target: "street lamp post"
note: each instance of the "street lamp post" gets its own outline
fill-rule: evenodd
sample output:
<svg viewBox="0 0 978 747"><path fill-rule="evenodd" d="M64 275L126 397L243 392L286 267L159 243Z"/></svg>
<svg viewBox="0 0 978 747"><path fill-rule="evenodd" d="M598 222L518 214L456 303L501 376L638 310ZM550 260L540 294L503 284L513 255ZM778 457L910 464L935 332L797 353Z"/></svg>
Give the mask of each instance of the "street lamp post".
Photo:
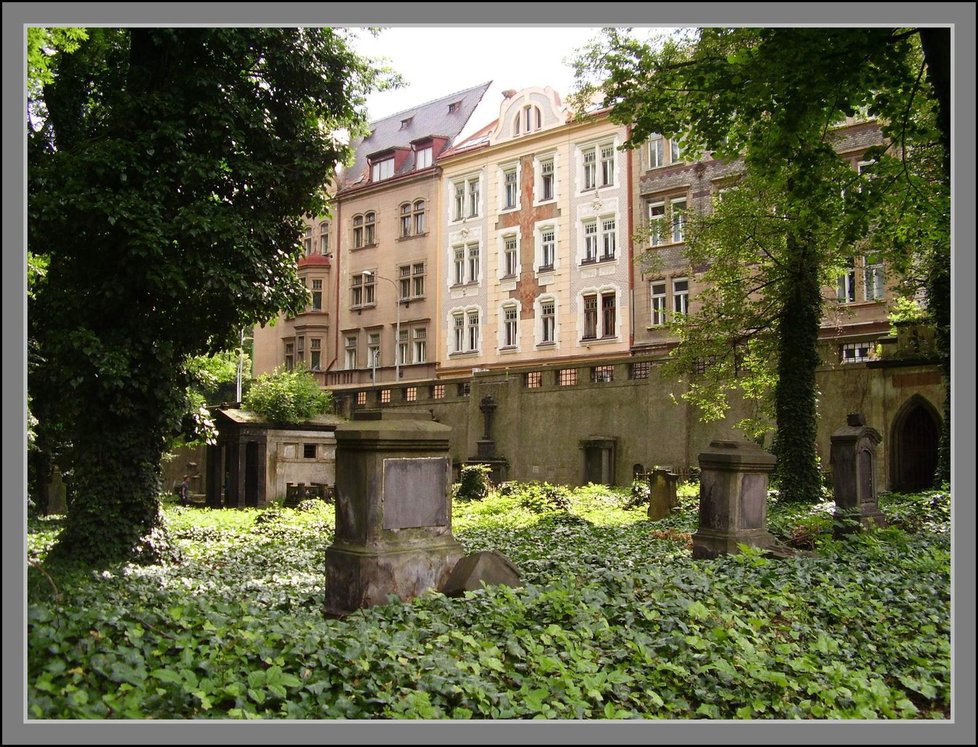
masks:
<svg viewBox="0 0 978 747"><path fill-rule="evenodd" d="M369 277L373 277L384 280L391 283L394 289L394 293L396 310L396 323L394 351L395 371L395 382L400 381L400 362L399 358L400 332L400 303L398 297L398 286L392 279L379 275L370 270L365 270L362 274Z"/></svg>

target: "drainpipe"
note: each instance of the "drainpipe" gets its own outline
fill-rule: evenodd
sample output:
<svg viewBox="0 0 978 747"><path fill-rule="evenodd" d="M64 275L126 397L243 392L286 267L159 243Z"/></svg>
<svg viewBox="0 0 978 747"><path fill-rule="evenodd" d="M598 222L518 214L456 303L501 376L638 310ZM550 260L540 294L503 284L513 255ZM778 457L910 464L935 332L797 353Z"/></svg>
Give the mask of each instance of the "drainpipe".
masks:
<svg viewBox="0 0 978 747"><path fill-rule="evenodd" d="M630 353L634 348L636 315L634 304L634 284L635 280L634 263L634 203L633 164L635 149L630 149L627 161L627 180L628 190L626 194L628 239L628 257L629 279L628 285L630 318L629 331L629 343ZM626 127L626 139L631 140L632 127L629 123Z"/></svg>
<svg viewBox="0 0 978 747"><path fill-rule="evenodd" d="M339 309L339 299L340 295L339 291L340 251L341 242L339 238L342 230L341 215L341 204L337 196L335 201L336 229L334 233L336 237L336 247L332 254L334 262L330 268L335 272L334 289L335 312L333 325L334 329L334 356L326 368L327 372L332 370L338 359Z"/></svg>

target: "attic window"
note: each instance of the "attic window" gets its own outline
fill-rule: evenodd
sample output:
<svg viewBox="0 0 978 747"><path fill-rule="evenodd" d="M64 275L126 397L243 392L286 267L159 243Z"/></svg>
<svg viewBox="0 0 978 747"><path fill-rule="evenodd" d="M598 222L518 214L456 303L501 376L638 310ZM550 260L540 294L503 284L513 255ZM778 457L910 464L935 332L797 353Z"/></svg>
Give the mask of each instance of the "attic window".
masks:
<svg viewBox="0 0 978 747"><path fill-rule="evenodd" d="M388 158L383 160L372 163L372 181L378 181L390 178L394 175L394 158Z"/></svg>
<svg viewBox="0 0 978 747"><path fill-rule="evenodd" d="M413 116L401 120L401 125L400 129L404 129L408 128L411 124L413 120Z"/></svg>
<svg viewBox="0 0 978 747"><path fill-rule="evenodd" d="M461 101L457 101L449 104L448 107L448 113L454 113L460 110L461 105Z"/></svg>

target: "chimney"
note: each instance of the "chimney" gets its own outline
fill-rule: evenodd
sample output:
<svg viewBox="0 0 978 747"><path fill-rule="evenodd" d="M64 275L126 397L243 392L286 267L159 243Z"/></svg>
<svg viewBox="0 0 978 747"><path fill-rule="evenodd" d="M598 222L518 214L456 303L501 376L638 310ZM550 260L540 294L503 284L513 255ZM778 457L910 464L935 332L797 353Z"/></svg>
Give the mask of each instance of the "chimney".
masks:
<svg viewBox="0 0 978 747"><path fill-rule="evenodd" d="M502 96L507 99L511 98L516 95L517 91L513 89L507 89L502 92Z"/></svg>

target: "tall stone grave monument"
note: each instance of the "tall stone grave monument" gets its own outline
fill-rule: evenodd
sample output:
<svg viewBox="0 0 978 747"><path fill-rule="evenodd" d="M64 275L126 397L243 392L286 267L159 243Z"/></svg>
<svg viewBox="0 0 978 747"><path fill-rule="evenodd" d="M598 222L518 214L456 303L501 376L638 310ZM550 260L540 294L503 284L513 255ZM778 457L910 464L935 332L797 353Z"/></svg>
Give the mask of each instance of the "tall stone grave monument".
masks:
<svg viewBox="0 0 978 747"><path fill-rule="evenodd" d="M857 520L863 526L882 526L886 522L878 506L875 475L876 467L876 447L882 440L878 431L866 425L864 416L860 413L848 414L846 425L836 430L831 437L830 461L832 472L837 518L847 517Z"/></svg>
<svg viewBox="0 0 978 747"><path fill-rule="evenodd" d="M398 411L358 411L354 420L336 427L336 538L326 552L326 614L339 617L361 608L387 602L390 594L406 601L443 584L464 553L451 533L451 462L448 452L450 427L432 421L428 412Z"/></svg>
<svg viewBox="0 0 978 747"><path fill-rule="evenodd" d="M777 459L753 443L721 440L714 440L707 451L698 454L701 471L699 527L693 538L693 557L699 559L737 553L739 544L768 548L776 547L776 539L766 530L768 479Z"/></svg>

